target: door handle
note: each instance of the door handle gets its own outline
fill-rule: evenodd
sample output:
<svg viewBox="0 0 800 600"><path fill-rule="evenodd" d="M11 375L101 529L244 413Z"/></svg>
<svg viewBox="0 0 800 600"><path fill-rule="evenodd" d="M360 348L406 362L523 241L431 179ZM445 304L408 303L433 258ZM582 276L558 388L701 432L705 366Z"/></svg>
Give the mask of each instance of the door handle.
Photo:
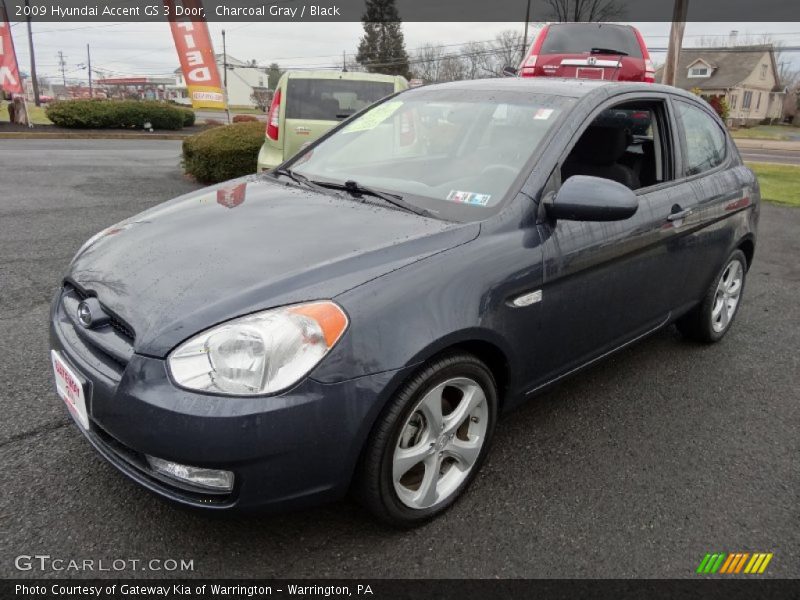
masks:
<svg viewBox="0 0 800 600"><path fill-rule="evenodd" d="M670 222L683 219L689 216L693 212L692 209L687 209L677 212L671 213L667 218Z"/></svg>

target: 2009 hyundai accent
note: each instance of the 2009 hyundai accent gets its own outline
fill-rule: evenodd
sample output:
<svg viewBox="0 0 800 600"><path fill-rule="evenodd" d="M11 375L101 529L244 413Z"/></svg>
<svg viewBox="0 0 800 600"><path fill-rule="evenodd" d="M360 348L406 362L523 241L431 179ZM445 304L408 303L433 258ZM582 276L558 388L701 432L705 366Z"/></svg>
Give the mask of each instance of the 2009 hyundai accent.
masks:
<svg viewBox="0 0 800 600"><path fill-rule="evenodd" d="M443 512L463 493L487 456L497 416L577 370L673 322L688 338L715 343L727 333L740 305L747 271L753 259L759 204L758 182L743 164L721 121L702 100L672 88L646 84L507 79L452 83L403 91L357 114L271 173L235 180L172 200L101 232L86 243L73 260L52 305L51 340L56 386L83 434L108 461L146 488L180 503L216 509L295 506L342 497L350 488L379 518L410 526Z"/></svg>

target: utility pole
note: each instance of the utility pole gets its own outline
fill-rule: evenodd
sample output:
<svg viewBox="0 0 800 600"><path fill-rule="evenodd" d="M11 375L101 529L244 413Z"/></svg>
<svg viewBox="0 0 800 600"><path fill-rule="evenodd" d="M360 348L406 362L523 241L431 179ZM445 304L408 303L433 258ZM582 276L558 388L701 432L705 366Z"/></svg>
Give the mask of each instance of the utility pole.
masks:
<svg viewBox="0 0 800 600"><path fill-rule="evenodd" d="M29 12L26 19L28 36L31 71L32 86L34 95L34 102L37 107L40 106L40 98L37 74L36 71L35 58L31 26L31 19ZM29 8L29 0L25 0L25 6Z"/></svg>
<svg viewBox="0 0 800 600"><path fill-rule="evenodd" d="M226 33L224 29L222 29L223 57L223 81L225 104L228 125L231 123L231 118L229 104L228 100L227 77L227 62L226 39Z"/></svg>
<svg viewBox="0 0 800 600"><path fill-rule="evenodd" d="M59 51L58 54L59 60L58 65L60 69L62 76L62 81L64 88L64 92L66 95L66 83L65 72L66 62L63 53L63 51Z"/></svg>
<svg viewBox="0 0 800 600"><path fill-rule="evenodd" d="M527 3L525 19L523 40L522 49L521 54L522 52L521 60L525 60L525 53L527 49L528 37L528 30L530 18L530 10L531 0L527 0Z"/></svg>
<svg viewBox="0 0 800 600"><path fill-rule="evenodd" d="M343 65L342 70L343 72L347 72L348 71L346 63L346 53L343 49L342 55Z"/></svg>
<svg viewBox="0 0 800 600"><path fill-rule="evenodd" d="M688 0L674 0L673 16L671 25L670 36L666 60L662 76L662 83L668 85L674 85L677 71L680 52L685 26L686 17L688 9Z"/></svg>
<svg viewBox="0 0 800 600"><path fill-rule="evenodd" d="M87 44L87 55L88 75L89 95L90 99L93 98L92 75L90 48L89 44Z"/></svg>

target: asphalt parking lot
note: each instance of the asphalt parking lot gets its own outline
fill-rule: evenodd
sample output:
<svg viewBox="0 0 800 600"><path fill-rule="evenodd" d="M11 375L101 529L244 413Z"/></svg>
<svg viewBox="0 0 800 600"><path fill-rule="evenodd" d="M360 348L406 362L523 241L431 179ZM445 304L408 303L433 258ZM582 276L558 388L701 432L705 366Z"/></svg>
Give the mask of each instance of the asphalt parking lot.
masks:
<svg viewBox="0 0 800 600"><path fill-rule="evenodd" d="M691 577L706 552L774 552L774 557L764 577L800 577L800 209L764 205L759 240L737 324L723 342L711 348L684 342L671 328L574 377L500 422L489 461L467 495L445 517L412 532L386 530L349 502L288 514L219 518L179 509L138 488L98 457L76 429L53 390L47 338L48 303L72 255L88 237L105 226L197 186L181 177L178 141L0 141L0 467L3 471L0 501L0 573L1 577L77 575L14 569L16 556L42 554L69 559L193 559L194 570L181 575L201 577ZM165 573L126 570L111 577L159 576Z"/></svg>

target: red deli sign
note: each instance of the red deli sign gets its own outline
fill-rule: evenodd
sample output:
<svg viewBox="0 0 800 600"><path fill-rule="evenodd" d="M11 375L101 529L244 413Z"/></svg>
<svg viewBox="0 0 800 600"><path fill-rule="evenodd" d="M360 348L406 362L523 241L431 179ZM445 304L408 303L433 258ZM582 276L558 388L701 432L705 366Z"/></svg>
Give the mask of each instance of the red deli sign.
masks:
<svg viewBox="0 0 800 600"><path fill-rule="evenodd" d="M23 89L19 75L19 71L10 28L4 4L0 3L0 88L10 94L23 94Z"/></svg>
<svg viewBox="0 0 800 600"><path fill-rule="evenodd" d="M194 108L226 109L225 98L206 21L200 17L177 19L176 1L181 3L183 9L180 14L202 14L200 1L196 0L164 0L173 37L191 102Z"/></svg>

